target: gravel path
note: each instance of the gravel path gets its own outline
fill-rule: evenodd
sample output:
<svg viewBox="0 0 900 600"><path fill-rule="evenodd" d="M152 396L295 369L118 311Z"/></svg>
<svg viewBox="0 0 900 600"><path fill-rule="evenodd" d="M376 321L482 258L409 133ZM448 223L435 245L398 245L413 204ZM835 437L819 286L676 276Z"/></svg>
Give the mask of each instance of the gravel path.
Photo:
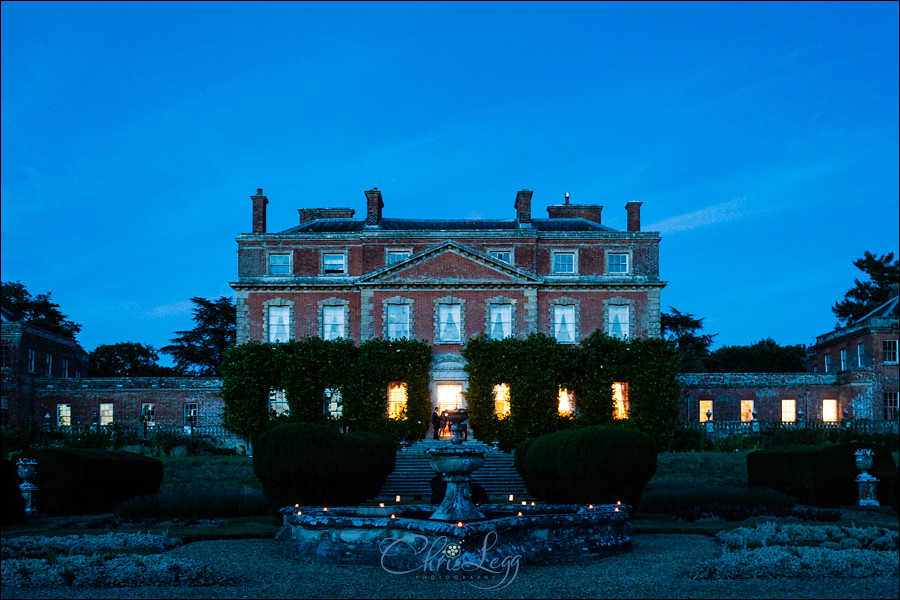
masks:
<svg viewBox="0 0 900 600"><path fill-rule="evenodd" d="M900 583L893 577L854 579L801 579L697 581L691 579L692 569L701 561L719 556L723 550L712 538L700 535L635 535L633 553L580 563L549 566L522 566L508 586L481 590L474 585L497 586L501 580L484 581L434 580L421 574L393 575L376 566L352 567L302 563L285 558L277 541L257 539L197 542L174 549L169 554L203 561L232 574L238 583L234 586L89 589L73 588L3 589L3 600L14 598L497 598L855 598L897 598L900 594Z"/></svg>

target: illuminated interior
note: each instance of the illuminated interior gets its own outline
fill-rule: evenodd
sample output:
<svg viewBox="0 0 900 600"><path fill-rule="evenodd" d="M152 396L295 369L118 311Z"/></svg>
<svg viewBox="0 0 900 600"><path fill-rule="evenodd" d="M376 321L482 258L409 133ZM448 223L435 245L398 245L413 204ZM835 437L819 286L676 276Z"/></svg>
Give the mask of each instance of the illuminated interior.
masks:
<svg viewBox="0 0 900 600"><path fill-rule="evenodd" d="M565 388L560 388L558 396L558 413L563 416L569 416L574 414L574 393Z"/></svg>
<svg viewBox="0 0 900 600"><path fill-rule="evenodd" d="M629 417L630 405L628 395L628 382L615 382L613 385L614 411L614 419L628 419Z"/></svg>
<svg viewBox="0 0 900 600"><path fill-rule="evenodd" d="M754 400L741 400L740 404L741 412L741 422L749 422L753 421Z"/></svg>
<svg viewBox="0 0 900 600"><path fill-rule="evenodd" d="M507 383L501 383L493 387L495 407L495 412L498 418L507 418L510 414L510 389Z"/></svg>
<svg viewBox="0 0 900 600"><path fill-rule="evenodd" d="M782 416L781 420L786 423L795 422L796 418L796 407L794 399L783 399L781 403L782 407Z"/></svg>
<svg viewBox="0 0 900 600"><path fill-rule="evenodd" d="M401 419L405 418L407 403L407 385L404 383L394 382L389 385L388 406L388 417L394 419Z"/></svg>
<svg viewBox="0 0 900 600"><path fill-rule="evenodd" d="M833 399L824 399L822 406L822 418L824 422L834 422L838 421L837 401Z"/></svg>
<svg viewBox="0 0 900 600"><path fill-rule="evenodd" d="M709 418L707 414L708 412L712 415L713 401L711 400L699 400L699 418L700 422L706 422Z"/></svg>

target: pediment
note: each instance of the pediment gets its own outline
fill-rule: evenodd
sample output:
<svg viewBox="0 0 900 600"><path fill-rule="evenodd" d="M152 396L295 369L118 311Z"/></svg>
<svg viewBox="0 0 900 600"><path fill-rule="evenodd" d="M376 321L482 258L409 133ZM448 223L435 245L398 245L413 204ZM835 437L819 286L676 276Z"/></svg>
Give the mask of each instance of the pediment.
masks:
<svg viewBox="0 0 900 600"><path fill-rule="evenodd" d="M492 284L511 284L537 282L537 278L484 254L464 247L452 242L446 242L438 246L419 253L406 260L384 268L358 280L359 284L392 283L420 284L425 283Z"/></svg>

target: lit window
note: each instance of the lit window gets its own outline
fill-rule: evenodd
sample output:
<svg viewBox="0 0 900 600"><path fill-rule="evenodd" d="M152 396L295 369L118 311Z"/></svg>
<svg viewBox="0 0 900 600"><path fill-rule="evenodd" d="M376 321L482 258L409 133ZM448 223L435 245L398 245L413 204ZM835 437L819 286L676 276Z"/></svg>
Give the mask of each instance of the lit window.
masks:
<svg viewBox="0 0 900 600"><path fill-rule="evenodd" d="M289 322L289 306L268 306L268 342L273 343L285 342L290 339Z"/></svg>
<svg viewBox="0 0 900 600"><path fill-rule="evenodd" d="M791 423L796 421L796 403L794 399L783 399L781 402L781 414L782 412L781 420L785 423Z"/></svg>
<svg viewBox="0 0 900 600"><path fill-rule="evenodd" d="M505 305L490 305L490 327L489 334L491 339L502 339L511 336L512 305Z"/></svg>
<svg viewBox="0 0 900 600"><path fill-rule="evenodd" d="M141 411L142 421L148 426L156 426L155 411L155 403L143 403Z"/></svg>
<svg viewBox="0 0 900 600"><path fill-rule="evenodd" d="M830 373L831 371L831 357L830 353L826 353L824 356L824 373Z"/></svg>
<svg viewBox="0 0 900 600"><path fill-rule="evenodd" d="M900 393L895 391L893 392L883 392L884 412L884 420L897 420L900 413L898 402L900 402Z"/></svg>
<svg viewBox="0 0 900 600"><path fill-rule="evenodd" d="M498 418L505 418L509 416L511 411L510 406L510 389L508 384L502 383L493 387L495 412Z"/></svg>
<svg viewBox="0 0 900 600"><path fill-rule="evenodd" d="M741 410L741 414L740 414L742 422L750 422L754 420L753 416L754 406L754 400L741 400L740 404Z"/></svg>
<svg viewBox="0 0 900 600"><path fill-rule="evenodd" d="M323 411L325 415L334 419L339 419L342 415L342 397L339 389L324 389L324 400Z"/></svg>
<svg viewBox="0 0 900 600"><path fill-rule="evenodd" d="M270 417L277 417L282 415L289 416L290 410L288 402L286 398L286 394L284 389L276 389L272 388L269 392L269 411Z"/></svg>
<svg viewBox="0 0 900 600"><path fill-rule="evenodd" d="M52 376L53 357L52 353L46 353L45 364L45 375L49 377Z"/></svg>
<svg viewBox="0 0 900 600"><path fill-rule="evenodd" d="M629 307L626 305L610 305L608 309L608 335L612 337L623 339L627 339L630 335L629 318Z"/></svg>
<svg viewBox="0 0 900 600"><path fill-rule="evenodd" d="M628 382L617 382L613 383L614 413L613 415L614 419L629 419L630 403L628 393Z"/></svg>
<svg viewBox="0 0 900 600"><path fill-rule="evenodd" d="M114 420L113 416L114 412L113 403L101 403L99 412L100 414L100 420L99 422L100 426L108 426L113 424Z"/></svg>
<svg viewBox="0 0 900 600"><path fill-rule="evenodd" d="M554 320L553 329L555 339L561 343L575 343L575 305L558 305L553 307L553 316Z"/></svg>
<svg viewBox="0 0 900 600"><path fill-rule="evenodd" d="M838 420L837 413L837 401L833 399L824 399L822 402L822 418L823 422L835 422Z"/></svg>
<svg viewBox="0 0 900 600"><path fill-rule="evenodd" d="M269 257L268 273L271 275L290 275L290 254L270 254Z"/></svg>
<svg viewBox="0 0 900 600"><path fill-rule="evenodd" d="M409 305L392 304L387 306L387 335L388 339L393 340L409 338Z"/></svg>
<svg viewBox="0 0 900 600"><path fill-rule="evenodd" d="M553 273L560 274L573 274L576 272L575 263L575 254L572 252L553 252Z"/></svg>
<svg viewBox="0 0 900 600"><path fill-rule="evenodd" d="M387 264L390 265L408 259L410 255L410 251L387 251Z"/></svg>
<svg viewBox="0 0 900 600"><path fill-rule="evenodd" d="M611 253L608 257L608 272L611 274L628 274L628 254L618 253Z"/></svg>
<svg viewBox="0 0 900 600"><path fill-rule="evenodd" d="M706 421L712 419L713 413L712 411L713 407L713 400L699 400L699 419L701 423Z"/></svg>
<svg viewBox="0 0 900 600"><path fill-rule="evenodd" d="M857 346L857 367L861 368L864 367L865 362L864 359L865 350L864 348L864 344L860 343Z"/></svg>
<svg viewBox="0 0 900 600"><path fill-rule="evenodd" d="M322 338L325 340L332 340L345 337L345 308L342 306L324 306L322 309L322 317L323 327Z"/></svg>
<svg viewBox="0 0 900 600"><path fill-rule="evenodd" d="M560 388L558 395L558 413L562 416L570 416L574 414L575 410L574 393L565 388Z"/></svg>
<svg viewBox="0 0 900 600"><path fill-rule="evenodd" d="M461 342L461 305L457 304L440 304L438 308L439 310L439 342Z"/></svg>
<svg viewBox="0 0 900 600"><path fill-rule="evenodd" d="M898 362L898 340L883 340L883 362L892 364Z"/></svg>
<svg viewBox="0 0 900 600"><path fill-rule="evenodd" d="M511 264L511 252L507 250L500 250L496 251L491 251L490 256L495 259L506 263Z"/></svg>
<svg viewBox="0 0 900 600"><path fill-rule="evenodd" d="M72 425L71 418L71 404L57 404L57 427L69 427Z"/></svg>
<svg viewBox="0 0 900 600"><path fill-rule="evenodd" d="M847 349L840 349L840 371L846 371L848 367L847 354Z"/></svg>
<svg viewBox="0 0 900 600"><path fill-rule="evenodd" d="M346 273L346 254L323 254L323 272L327 275L342 274Z"/></svg>
<svg viewBox="0 0 900 600"><path fill-rule="evenodd" d="M389 385L388 404L388 416L392 419L404 419L406 415L407 399L407 385L404 383L392 383Z"/></svg>
<svg viewBox="0 0 900 600"><path fill-rule="evenodd" d="M184 403L184 426L195 427L198 423L198 403Z"/></svg>

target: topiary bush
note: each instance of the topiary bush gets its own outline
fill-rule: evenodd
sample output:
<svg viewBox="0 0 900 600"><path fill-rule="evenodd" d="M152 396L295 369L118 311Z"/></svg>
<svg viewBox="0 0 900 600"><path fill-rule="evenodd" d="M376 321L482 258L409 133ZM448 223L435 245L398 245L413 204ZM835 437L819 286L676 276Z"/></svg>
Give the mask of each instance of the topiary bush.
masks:
<svg viewBox="0 0 900 600"><path fill-rule="evenodd" d="M614 503L618 501L634 506L638 503L645 487L656 471L657 459L655 443L649 435L633 429L612 425L606 425L564 431L542 436L524 443L515 450L515 466L524 480L531 495L551 503Z"/></svg>
<svg viewBox="0 0 900 600"><path fill-rule="evenodd" d="M309 423L287 423L274 427L260 436L254 444L253 468L271 508L275 511L293 504L320 506L354 505L377 495L389 474L393 472L396 449L392 443L378 435L364 432L341 434L334 427Z"/></svg>
<svg viewBox="0 0 900 600"><path fill-rule="evenodd" d="M878 500L881 504L892 505L891 490L896 489L898 474L889 448L884 446L855 442L849 443L808 446L791 446L757 451L747 454L748 482L749 487L766 486L795 497L799 503L816 506L833 507L857 504L859 499L856 478L860 472L855 465L855 451L865 448L874 450L873 468L867 471L880 480L877 487Z"/></svg>
<svg viewBox="0 0 900 600"><path fill-rule="evenodd" d="M0 460L0 502L2 502L2 513L0 513L0 524L5 526L12 524L24 522L25 501L19 488L20 480L17 473L17 466L11 461L7 459Z"/></svg>
<svg viewBox="0 0 900 600"><path fill-rule="evenodd" d="M161 461L130 452L67 448L43 448L28 451L21 456L37 460L37 509L39 514L60 515L92 514L112 511L119 503L132 497L157 493L162 482L163 466Z"/></svg>

